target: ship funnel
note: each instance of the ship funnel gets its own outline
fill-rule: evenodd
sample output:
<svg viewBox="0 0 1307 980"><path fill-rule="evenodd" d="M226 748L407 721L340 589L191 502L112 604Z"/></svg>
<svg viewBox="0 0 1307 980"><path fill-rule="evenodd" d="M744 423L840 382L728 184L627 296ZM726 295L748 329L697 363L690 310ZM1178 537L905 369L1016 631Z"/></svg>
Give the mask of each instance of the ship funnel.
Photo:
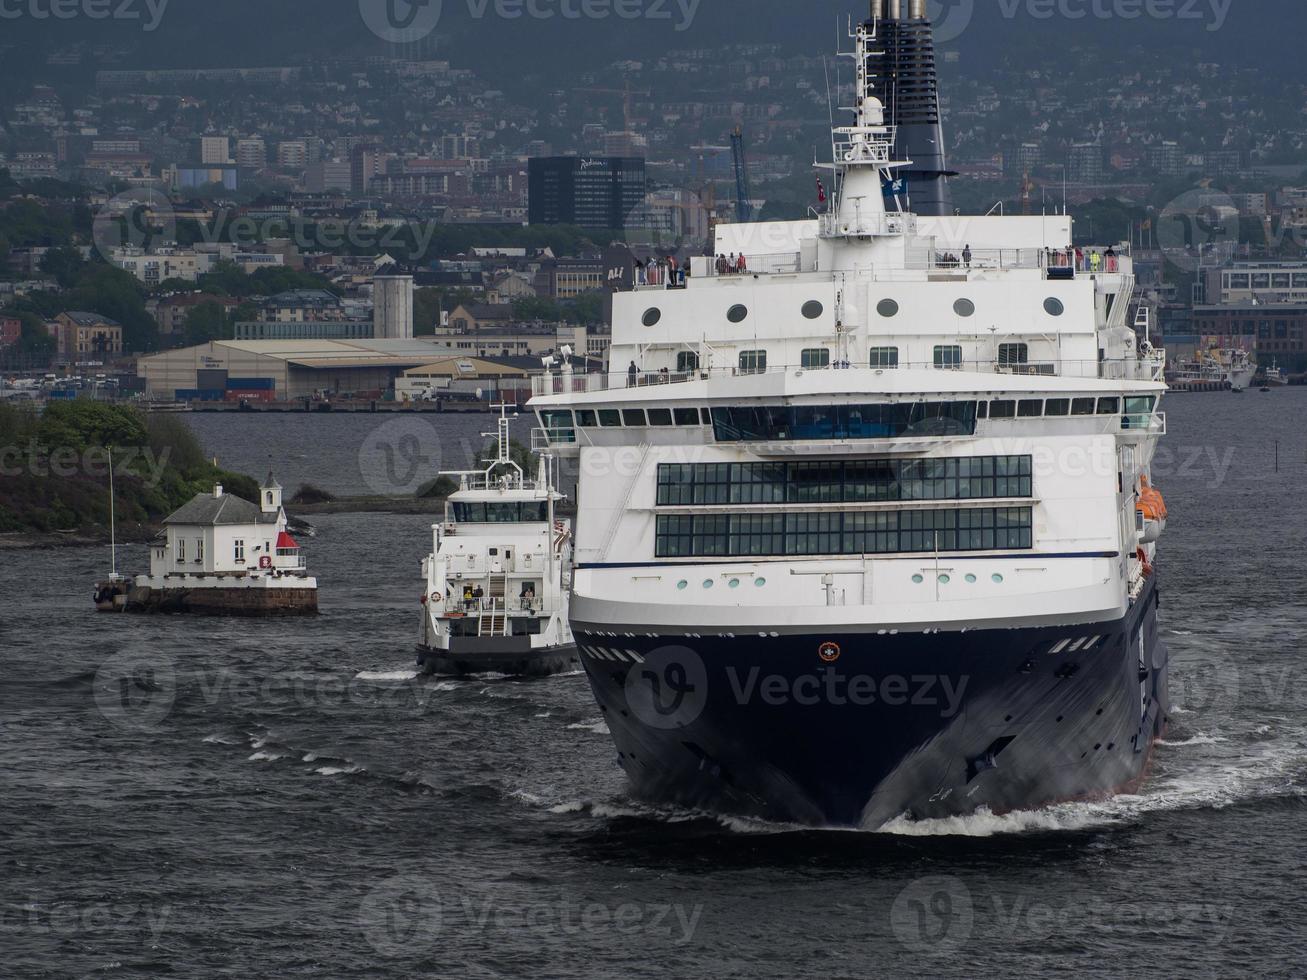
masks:
<svg viewBox="0 0 1307 980"><path fill-rule="evenodd" d="M872 22L879 22L885 18L885 0L871 0L870 9L870 14Z"/></svg>
<svg viewBox="0 0 1307 980"><path fill-rule="evenodd" d="M895 154L898 160L910 161L910 165L896 172L906 181L906 195L915 214L938 217L954 213L946 178L954 175L947 167L941 122L933 29L927 13L925 0L906 0L909 17L903 19L905 0L888 0L888 18L879 25L874 51L867 54L865 98L876 97L884 106L884 123L895 128Z"/></svg>

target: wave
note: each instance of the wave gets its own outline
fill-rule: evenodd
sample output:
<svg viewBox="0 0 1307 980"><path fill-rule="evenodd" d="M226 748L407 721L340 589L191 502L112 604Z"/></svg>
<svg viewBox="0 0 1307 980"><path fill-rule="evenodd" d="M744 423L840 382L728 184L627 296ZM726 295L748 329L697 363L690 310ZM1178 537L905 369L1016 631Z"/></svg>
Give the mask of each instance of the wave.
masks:
<svg viewBox="0 0 1307 980"><path fill-rule="evenodd" d="M355 680L370 681L407 681L416 679L420 676L420 672L415 670L407 669L405 670L375 671L361 671L355 675Z"/></svg>
<svg viewBox="0 0 1307 980"><path fill-rule="evenodd" d="M353 765L349 766L327 766L319 767L313 771L317 774L326 776L341 775L350 775L366 771L362 766Z"/></svg>
<svg viewBox="0 0 1307 980"><path fill-rule="evenodd" d="M247 761L276 761L285 758L285 754L261 750L254 753L248 757Z"/></svg>
<svg viewBox="0 0 1307 980"><path fill-rule="evenodd" d="M598 719L593 721L574 723L566 726L567 730L582 730L602 735L606 735L610 734L610 730L604 719Z"/></svg>
<svg viewBox="0 0 1307 980"><path fill-rule="evenodd" d="M226 736L216 733L207 736L202 739L202 743L206 744L235 745L237 743Z"/></svg>

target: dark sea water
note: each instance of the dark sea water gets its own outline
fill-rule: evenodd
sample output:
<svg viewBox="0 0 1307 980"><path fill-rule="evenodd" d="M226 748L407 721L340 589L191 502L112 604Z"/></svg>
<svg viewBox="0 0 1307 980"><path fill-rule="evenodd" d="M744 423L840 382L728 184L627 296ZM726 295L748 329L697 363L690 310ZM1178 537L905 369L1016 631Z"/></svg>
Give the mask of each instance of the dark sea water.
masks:
<svg viewBox="0 0 1307 980"><path fill-rule="evenodd" d="M0 976L656 977L1087 976L1300 976L1307 971L1307 701L1303 641L1307 617L1307 388L1268 393L1181 395L1168 399L1170 434L1155 469L1172 517L1161 550L1164 624L1175 670L1176 721L1139 796L870 832L800 830L631 803L582 675L535 681L416 679L410 653L418 617L418 561L429 546L427 518L369 514L321 516L306 550L323 588L316 620L255 622L95 616L89 589L108 561L103 548L0 554ZM333 416L298 419L197 416L194 425L227 466L258 471L271 450L288 488L305 479L339 492L372 492L359 456L377 452L376 419ZM445 446L480 431L476 419L435 420ZM144 566L145 549L130 547L127 566Z"/></svg>

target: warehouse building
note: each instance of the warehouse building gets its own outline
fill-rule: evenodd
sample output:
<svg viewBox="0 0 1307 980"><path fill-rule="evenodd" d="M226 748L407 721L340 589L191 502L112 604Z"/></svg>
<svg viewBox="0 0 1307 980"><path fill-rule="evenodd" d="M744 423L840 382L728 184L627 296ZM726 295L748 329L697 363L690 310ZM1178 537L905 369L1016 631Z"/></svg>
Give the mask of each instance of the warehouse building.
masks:
<svg viewBox="0 0 1307 980"><path fill-rule="evenodd" d="M430 364L461 353L429 338L419 339L218 341L141 358L137 368L149 398L165 400L227 400L252 399L285 401L323 393L333 396L375 397L394 386L395 379L409 369Z"/></svg>

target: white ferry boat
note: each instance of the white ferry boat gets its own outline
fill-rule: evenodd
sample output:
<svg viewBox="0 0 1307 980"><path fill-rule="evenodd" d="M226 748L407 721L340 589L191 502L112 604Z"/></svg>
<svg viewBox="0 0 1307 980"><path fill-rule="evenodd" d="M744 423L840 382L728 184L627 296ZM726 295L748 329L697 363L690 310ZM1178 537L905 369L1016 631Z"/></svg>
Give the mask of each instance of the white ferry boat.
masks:
<svg viewBox="0 0 1307 980"><path fill-rule="evenodd" d="M510 456L509 419L503 406L496 433L497 455L484 470L447 473L459 479L459 489L448 497L444 522L433 526L433 550L423 561L424 588L417 663L428 673L496 673L534 676L551 674L577 667L577 652L567 617L571 553L571 523L554 515L561 496L549 469L555 458L542 454L533 482Z"/></svg>
<svg viewBox="0 0 1307 980"><path fill-rule="evenodd" d="M898 817L935 818L1107 795L1142 781L1154 742L1168 722L1167 651L1158 630L1157 546L1166 510L1148 475L1155 448L1164 431L1164 352L1141 345L1127 319L1135 279L1129 246L1115 246L1110 264L1075 263L1070 217L916 215L897 190L896 172L906 168L883 66L911 48L919 66L929 61L930 23L914 1L907 21L886 20L883 2L854 32L855 121L833 130L834 192L828 210L803 220L717 227L714 254L743 253L749 273L719 276L712 259L696 259L684 288L639 287L614 296L610 374L542 377L532 404L551 450L579 456L578 518L570 615L584 667L634 794L649 800L751 813L773 820L876 828Z"/></svg>
<svg viewBox="0 0 1307 980"><path fill-rule="evenodd" d="M1217 388L1240 392L1246 390L1253 382L1259 367L1250 352L1240 348L1213 348L1197 351L1193 360L1181 362L1171 374L1170 381L1177 385L1209 384Z"/></svg>

